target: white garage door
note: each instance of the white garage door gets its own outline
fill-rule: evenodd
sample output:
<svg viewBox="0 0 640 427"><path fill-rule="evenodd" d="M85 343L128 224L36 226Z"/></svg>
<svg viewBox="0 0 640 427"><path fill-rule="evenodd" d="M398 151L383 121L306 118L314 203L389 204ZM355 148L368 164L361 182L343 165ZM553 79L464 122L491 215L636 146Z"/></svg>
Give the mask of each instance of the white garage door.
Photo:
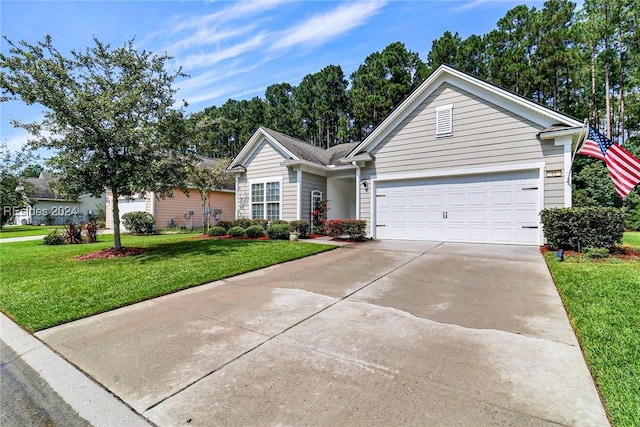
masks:
<svg viewBox="0 0 640 427"><path fill-rule="evenodd" d="M134 199L130 200L124 199L120 199L118 203L120 220L122 229L127 230L122 223L122 216L129 212L135 212L137 211L146 212L146 201L143 197L138 199Z"/></svg>
<svg viewBox="0 0 640 427"><path fill-rule="evenodd" d="M503 173L395 181L383 181L377 183L375 202L376 206L376 237L380 239L403 239L466 242L522 244L536 244L538 239L539 208L538 204L539 186L538 170Z"/></svg>

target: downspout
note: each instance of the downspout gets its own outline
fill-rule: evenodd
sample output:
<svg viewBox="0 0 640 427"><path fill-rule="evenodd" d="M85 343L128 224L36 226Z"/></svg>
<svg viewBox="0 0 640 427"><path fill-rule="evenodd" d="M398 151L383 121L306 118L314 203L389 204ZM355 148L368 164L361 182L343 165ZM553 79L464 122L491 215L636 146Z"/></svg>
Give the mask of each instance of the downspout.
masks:
<svg viewBox="0 0 640 427"><path fill-rule="evenodd" d="M361 176L361 168L358 166L356 161L351 162L351 163L356 169L356 219L359 220L360 218L360 204L361 192L360 188Z"/></svg>

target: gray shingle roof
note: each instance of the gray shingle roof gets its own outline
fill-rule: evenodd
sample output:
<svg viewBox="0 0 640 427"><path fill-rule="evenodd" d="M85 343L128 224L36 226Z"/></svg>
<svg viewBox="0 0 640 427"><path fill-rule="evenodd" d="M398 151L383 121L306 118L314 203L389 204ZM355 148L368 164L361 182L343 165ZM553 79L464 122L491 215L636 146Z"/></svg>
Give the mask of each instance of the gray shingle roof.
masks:
<svg viewBox="0 0 640 427"><path fill-rule="evenodd" d="M339 159L344 157L358 145L358 143L352 143L340 144L330 148L326 149L311 145L305 142L276 131L263 127L262 129L289 151L300 159L305 160L322 165L335 165Z"/></svg>
<svg viewBox="0 0 640 427"><path fill-rule="evenodd" d="M29 198L36 199L56 199L65 200L65 198L58 195L53 192L51 185L53 179L50 174L43 172L39 178L25 178L23 179Z"/></svg>

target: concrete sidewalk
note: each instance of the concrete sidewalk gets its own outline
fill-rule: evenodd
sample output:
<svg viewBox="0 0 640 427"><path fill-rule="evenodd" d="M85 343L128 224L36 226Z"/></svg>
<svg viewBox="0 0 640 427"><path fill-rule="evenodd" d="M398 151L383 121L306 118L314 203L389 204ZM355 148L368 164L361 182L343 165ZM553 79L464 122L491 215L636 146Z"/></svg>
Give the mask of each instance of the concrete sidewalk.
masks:
<svg viewBox="0 0 640 427"><path fill-rule="evenodd" d="M39 332L37 336L141 414L158 425L526 425L559 425L606 426L608 421L553 282L537 248L421 242L366 242L227 279Z"/></svg>

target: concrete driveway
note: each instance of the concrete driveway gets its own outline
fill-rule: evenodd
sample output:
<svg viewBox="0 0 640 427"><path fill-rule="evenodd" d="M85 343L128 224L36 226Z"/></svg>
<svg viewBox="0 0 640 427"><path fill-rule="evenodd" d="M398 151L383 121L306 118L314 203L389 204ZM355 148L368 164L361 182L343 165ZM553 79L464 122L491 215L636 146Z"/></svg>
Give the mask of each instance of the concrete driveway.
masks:
<svg viewBox="0 0 640 427"><path fill-rule="evenodd" d="M527 425L609 425L559 297L538 249L533 247L394 241L374 241L349 245L333 251L227 279L46 330L36 335L156 425Z"/></svg>

